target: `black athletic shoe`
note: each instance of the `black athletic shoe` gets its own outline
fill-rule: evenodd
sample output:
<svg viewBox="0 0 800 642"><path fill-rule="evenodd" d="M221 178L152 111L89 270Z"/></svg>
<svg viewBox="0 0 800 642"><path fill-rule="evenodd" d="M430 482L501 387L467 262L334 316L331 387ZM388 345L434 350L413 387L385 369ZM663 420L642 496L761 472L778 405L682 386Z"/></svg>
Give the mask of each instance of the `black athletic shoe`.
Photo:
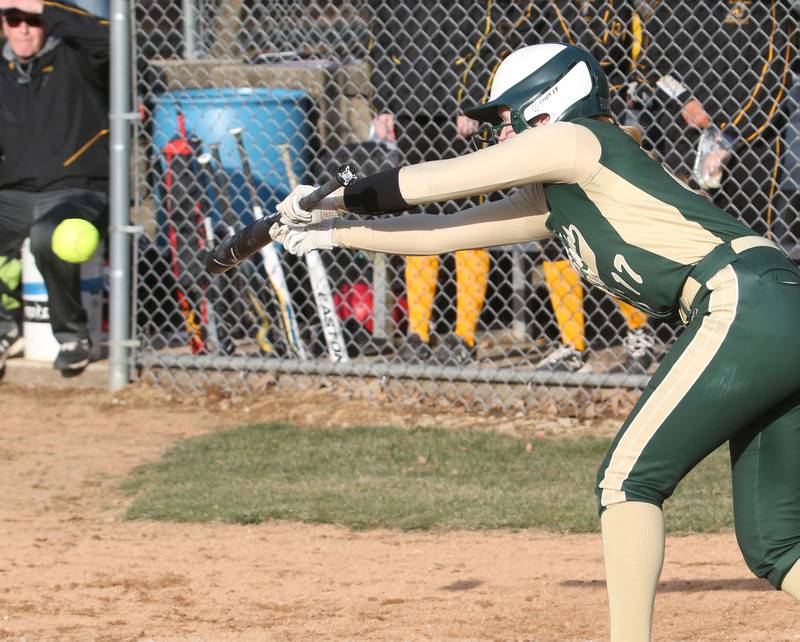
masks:
<svg viewBox="0 0 800 642"><path fill-rule="evenodd" d="M439 364L447 366L464 366L470 363L476 358L477 350L473 345L472 347L461 337L453 333L449 333L444 339L441 344L434 353L434 358Z"/></svg>
<svg viewBox="0 0 800 642"><path fill-rule="evenodd" d="M54 368L63 372L73 372L82 370L89 364L90 358L90 343L88 339L79 339L81 340L68 341L61 344L59 352L54 362Z"/></svg>
<svg viewBox="0 0 800 642"><path fill-rule="evenodd" d="M433 352L428 343L424 342L418 334L412 333L399 348L397 354L398 358L409 363L421 363L427 361L433 356Z"/></svg>

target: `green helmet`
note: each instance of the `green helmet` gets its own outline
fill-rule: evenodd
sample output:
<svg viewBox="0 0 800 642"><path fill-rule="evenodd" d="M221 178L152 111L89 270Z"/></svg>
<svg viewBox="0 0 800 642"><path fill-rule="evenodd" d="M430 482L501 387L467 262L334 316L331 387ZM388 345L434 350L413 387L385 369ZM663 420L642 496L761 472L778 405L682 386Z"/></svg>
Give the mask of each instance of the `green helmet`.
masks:
<svg viewBox="0 0 800 642"><path fill-rule="evenodd" d="M529 121L541 115L549 115L551 123L599 115L609 115L609 90L607 77L598 63L587 51L579 47L559 44L540 44L525 47L513 52L505 58L498 68L493 80L488 102L465 110L465 115L480 121L499 125L502 121L497 108L508 107L511 113L511 126L517 134L529 128Z"/></svg>

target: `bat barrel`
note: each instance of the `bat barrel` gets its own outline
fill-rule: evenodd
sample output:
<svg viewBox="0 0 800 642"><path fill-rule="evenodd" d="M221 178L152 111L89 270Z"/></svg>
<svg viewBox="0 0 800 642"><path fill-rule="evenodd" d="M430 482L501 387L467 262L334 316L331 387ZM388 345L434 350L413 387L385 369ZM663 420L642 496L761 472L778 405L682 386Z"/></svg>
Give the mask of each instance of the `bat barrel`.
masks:
<svg viewBox="0 0 800 642"><path fill-rule="evenodd" d="M280 219L278 213L261 218L221 242L209 255L206 264L207 270L213 274L221 274L237 266L271 241L268 229Z"/></svg>
<svg viewBox="0 0 800 642"><path fill-rule="evenodd" d="M259 219L223 241L216 248L209 256L206 262L207 270L213 274L221 274L238 265L272 240L269 233L270 227L281 218L277 213ZM313 209L316 204L340 186L349 184L356 179L356 174L352 172L349 165L340 169L336 176L300 200L299 204L304 210Z"/></svg>

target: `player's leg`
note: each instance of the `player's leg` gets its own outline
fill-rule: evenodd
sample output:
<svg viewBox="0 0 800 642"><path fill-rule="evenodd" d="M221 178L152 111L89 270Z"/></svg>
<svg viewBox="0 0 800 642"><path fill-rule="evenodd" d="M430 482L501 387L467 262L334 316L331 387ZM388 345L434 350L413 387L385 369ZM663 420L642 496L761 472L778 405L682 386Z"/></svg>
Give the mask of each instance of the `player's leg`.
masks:
<svg viewBox="0 0 800 642"><path fill-rule="evenodd" d="M783 580L781 587L782 590L795 598L795 599L800 600L800 561L797 561L786 575Z"/></svg>
<svg viewBox="0 0 800 642"><path fill-rule="evenodd" d="M483 306L487 288L490 259L488 251L481 249L455 252L457 299L457 315L455 333L460 337L472 348L475 344L475 334L479 317Z"/></svg>
<svg viewBox="0 0 800 642"><path fill-rule="evenodd" d="M775 148L760 136L749 145L733 149L733 156L726 162L726 174L720 189L713 193L713 203L728 212L734 213L758 234L770 238L772 219L774 215L771 195L774 191L779 154Z"/></svg>
<svg viewBox="0 0 800 642"><path fill-rule="evenodd" d="M625 641L638 642L649 639L652 623L654 598L664 559L664 518L660 507L646 502L628 501L609 506L601 515L601 527L611 629L611 640L615 642Z"/></svg>
<svg viewBox="0 0 800 642"><path fill-rule="evenodd" d="M649 640L656 589L664 558L664 530L661 506L685 472L725 440L723 435L711 437L711 431L698 426L707 443L692 442L688 433L695 422L691 421L691 410L700 406L703 389L693 390L693 384L702 375L709 358L695 364L693 357L699 346L707 343L710 332L698 322L686 329L662 363L612 444L598 475L598 499L602 511L601 523L612 642ZM675 448L688 443L696 447L697 451L684 451L687 462L669 462L665 452L671 440ZM650 478L662 465L668 474L665 479ZM711 411L707 423L712 428ZM673 415L677 421L667 421Z"/></svg>
<svg viewBox="0 0 800 642"><path fill-rule="evenodd" d="M409 323L407 340L405 345L401 347L400 356L407 360L425 359L431 356L432 352L428 346L430 339L430 325L437 282L439 265L439 256L407 256L405 270Z"/></svg>
<svg viewBox="0 0 800 642"><path fill-rule="evenodd" d="M571 347L580 352L585 351L585 322L583 310L583 288L580 282L580 277L572 268L566 259L556 261L543 261L542 266L553 309L561 334L562 343Z"/></svg>
<svg viewBox="0 0 800 642"><path fill-rule="evenodd" d="M410 164L439 160L457 155L468 148L467 141L459 136L453 118L444 112L432 113L421 109L412 115L406 112L395 115L395 128L397 146L404 161ZM409 360L423 360L434 355L430 348L430 325L438 276L439 257L406 257L406 278L409 327L407 340L398 353L401 358ZM459 204L451 202L428 204L423 208L426 213L452 213L460 209ZM437 361L449 363L455 346L444 344L442 352L436 354Z"/></svg>
<svg viewBox="0 0 800 642"><path fill-rule="evenodd" d="M54 366L61 370L80 370L88 364L90 346L86 311L82 304L80 287L81 265L64 261L54 254L51 244L52 234L60 222L69 218L83 218L95 225L103 235L107 226L107 200L104 195L80 190L65 190L38 195L34 214L35 220L30 229L31 251L47 288L51 327L56 340L62 345Z"/></svg>
<svg viewBox="0 0 800 642"><path fill-rule="evenodd" d="M749 567L757 576L766 578L772 585L800 599L800 470L796 456L800 449L800 386L791 394L783 394L744 429L731 440L731 452L735 523L738 542ZM800 317L800 273L787 259L786 264L761 269L759 299L762 318L753 318L750 322L752 335L767 334L773 338L771 359L756 374L776 386L783 386L783 382L796 382L798 375L796 364L798 356L796 333ZM758 399L761 391L755 388L751 393L751 399Z"/></svg>
<svg viewBox="0 0 800 642"><path fill-rule="evenodd" d="M583 298L584 292L579 276L572 268L567 260L544 260L542 266L545 283L548 289L552 308L561 334L562 347L537 364L538 368L576 371L583 367L585 362L584 351L586 347L585 340L585 321L583 309Z"/></svg>
<svg viewBox="0 0 800 642"><path fill-rule="evenodd" d="M21 246L28 234L33 217L33 208L32 199L29 193L3 189L0 193L0 255L4 269L9 274L21 272L19 264ZM4 367L6 356L20 337L18 306L0 300L0 371ZM16 279L10 278L7 284L13 288Z"/></svg>
<svg viewBox="0 0 800 642"><path fill-rule="evenodd" d="M455 253L456 278L456 322L454 332L447 334L435 354L436 360L443 365L460 366L468 363L476 356L476 329L486 293L490 263L489 253L484 249L459 251Z"/></svg>
<svg viewBox="0 0 800 642"><path fill-rule="evenodd" d="M800 322L800 287L793 301L786 302L775 284L765 284L759 276L767 260L791 267L775 250L751 250L742 266L728 266L715 275L701 291L695 317L663 361L609 450L598 476L598 499L604 512L602 522L611 612L612 640L649 639L649 625L663 551L663 533L656 511L628 505L633 502L648 503L658 510L684 475L711 451L745 429L781 401L800 390L800 372L789 370L800 358L800 349L793 337ZM785 308L777 327L774 321L776 306ZM639 553L636 557L626 553L633 546Z"/></svg>
<svg viewBox="0 0 800 642"><path fill-rule="evenodd" d="M768 413L763 422L755 422L751 428L731 440L731 451L734 509L737 540L748 565L755 575L766 578L775 588L781 588L800 600L800 563L800 468L797 457L800 452L800 394Z"/></svg>
<svg viewBox="0 0 800 642"><path fill-rule="evenodd" d="M1 190L0 195L0 256L19 256L20 250L24 240L27 236L33 219L33 197L30 193L11 190Z"/></svg>
<svg viewBox="0 0 800 642"><path fill-rule="evenodd" d="M623 345L625 349L625 361L622 369L627 372L635 372L642 373L648 371L654 360L654 350L655 340L653 334L647 324L647 315L626 302L616 299L619 310L626 322L626 333L623 339Z"/></svg>

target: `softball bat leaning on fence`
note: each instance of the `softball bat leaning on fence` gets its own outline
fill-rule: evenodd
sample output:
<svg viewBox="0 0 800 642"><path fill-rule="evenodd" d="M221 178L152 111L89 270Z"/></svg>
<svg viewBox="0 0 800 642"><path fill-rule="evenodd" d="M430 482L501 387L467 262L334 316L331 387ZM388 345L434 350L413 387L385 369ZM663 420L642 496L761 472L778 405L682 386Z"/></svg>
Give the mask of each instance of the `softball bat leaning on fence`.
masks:
<svg viewBox="0 0 800 642"><path fill-rule="evenodd" d="M258 219L219 244L209 256L206 265L208 270L214 274L221 274L238 265L272 241L269 231L270 227L280 219L280 215L276 213ZM303 210L312 210L323 199L339 187L348 185L356 179L356 175L348 165L341 167L334 177L300 200L298 204Z"/></svg>
<svg viewBox="0 0 800 642"><path fill-rule="evenodd" d="M306 254L306 261L316 307L329 355L332 361L349 361L341 326L334 302L328 277L320 252L315 250ZM290 148L288 144L282 144L278 146L290 186L293 190L299 184L293 169Z"/></svg>
<svg viewBox="0 0 800 642"><path fill-rule="evenodd" d="M291 296L277 250L270 244L263 244L259 251L262 257L264 270L275 292L277 298L287 340L291 348L301 360L307 358L305 347L300 337L300 332ZM247 151L243 139L241 126L228 130L235 139L247 190L249 193L251 210L255 219L259 220L264 217L263 207L258 194Z"/></svg>

